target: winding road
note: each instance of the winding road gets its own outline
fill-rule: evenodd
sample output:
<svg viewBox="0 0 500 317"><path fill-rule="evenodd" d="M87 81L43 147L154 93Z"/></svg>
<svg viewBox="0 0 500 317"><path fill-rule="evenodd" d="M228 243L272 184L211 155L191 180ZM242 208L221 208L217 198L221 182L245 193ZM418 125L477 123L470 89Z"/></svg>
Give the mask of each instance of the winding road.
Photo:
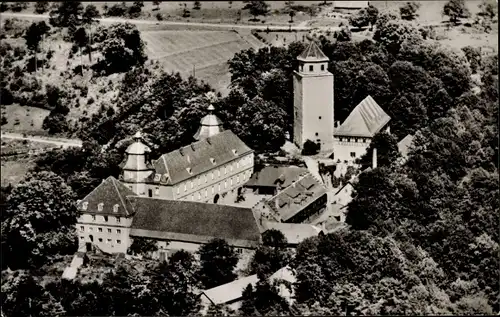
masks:
<svg viewBox="0 0 500 317"><path fill-rule="evenodd" d="M25 140L35 142L51 144L57 146L65 148L70 147L82 147L82 141L75 139L67 139L61 138L45 137L26 135L21 134L17 133L1 132L1 138L4 139Z"/></svg>
<svg viewBox="0 0 500 317"><path fill-rule="evenodd" d="M162 21L135 19L111 18L107 17L98 19L96 19L103 23L128 23L137 24L160 25L179 25L205 27L227 29L261 29L265 30L267 29L271 30L278 29L289 29L299 31L306 31L312 28L305 26L303 22L297 26L275 25L262 25L254 24L256 25L240 24L227 24L223 23L219 24L213 23L191 22ZM16 13L5 12L0 14L0 18L3 17L38 19L48 19L50 15L44 14L38 14Z"/></svg>

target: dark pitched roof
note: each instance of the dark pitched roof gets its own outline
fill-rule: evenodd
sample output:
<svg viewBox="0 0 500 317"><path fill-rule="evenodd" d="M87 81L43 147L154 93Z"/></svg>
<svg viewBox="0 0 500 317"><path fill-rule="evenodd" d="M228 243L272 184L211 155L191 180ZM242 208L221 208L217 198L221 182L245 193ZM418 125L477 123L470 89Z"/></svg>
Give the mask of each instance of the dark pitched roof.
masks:
<svg viewBox="0 0 500 317"><path fill-rule="evenodd" d="M277 214L284 221L290 219L310 204L326 193L326 188L312 175L308 173L292 184L265 202L266 205Z"/></svg>
<svg viewBox="0 0 500 317"><path fill-rule="evenodd" d="M135 193L115 178L111 176L106 179L90 193L77 204L78 209L83 212L88 213L121 216L128 216L134 213L132 207L126 198L128 196L135 196ZM98 207L102 202L102 209L100 212ZM115 213L115 206L117 206L117 210ZM87 206L85 211L84 208L85 204Z"/></svg>
<svg viewBox="0 0 500 317"><path fill-rule="evenodd" d="M282 187L288 187L295 180L301 175L307 173L308 169L294 166L274 166L265 166L262 170L253 173L251 177L245 185L246 186L276 186L280 181Z"/></svg>
<svg viewBox="0 0 500 317"><path fill-rule="evenodd" d="M241 247L256 247L260 240L260 232L251 209L224 205L200 203L196 202L167 200L135 196L128 197L136 212L131 227L131 235L161 239L174 240L198 243L205 243L214 238L223 238L231 245Z"/></svg>
<svg viewBox="0 0 500 317"><path fill-rule="evenodd" d="M335 130L335 135L338 136L365 137L372 137L382 129L391 119L375 101L371 96L368 96L356 106L340 127Z"/></svg>
<svg viewBox="0 0 500 317"><path fill-rule="evenodd" d="M230 130L226 130L212 137L200 140L182 148L163 155L154 163L155 169L157 174L169 174L168 184L175 184L208 171L252 152L250 148Z"/></svg>
<svg viewBox="0 0 500 317"><path fill-rule="evenodd" d="M299 55L297 59L300 61L309 62L325 62L329 61L328 57L323 53L314 40L311 40L309 44L305 50Z"/></svg>

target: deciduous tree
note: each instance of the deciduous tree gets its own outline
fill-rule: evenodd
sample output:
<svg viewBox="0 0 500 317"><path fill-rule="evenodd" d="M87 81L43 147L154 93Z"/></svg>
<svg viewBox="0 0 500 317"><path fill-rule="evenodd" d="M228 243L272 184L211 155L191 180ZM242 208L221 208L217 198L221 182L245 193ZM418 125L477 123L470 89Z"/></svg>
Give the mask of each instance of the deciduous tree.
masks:
<svg viewBox="0 0 500 317"><path fill-rule="evenodd" d="M457 24L460 18L467 18L471 15L466 5L464 0L450 0L444 5L443 9L442 14L448 16L451 22L455 24Z"/></svg>
<svg viewBox="0 0 500 317"><path fill-rule="evenodd" d="M420 3L415 2L411 1L413 2L408 2L399 8L401 18L405 20L413 20L417 18L418 17L418 13L417 13L420 7Z"/></svg>
<svg viewBox="0 0 500 317"><path fill-rule="evenodd" d="M245 10L248 9L251 15L254 16L254 20L257 20L257 16L267 16L269 13L269 6L265 1L259 0L257 1L244 1L245 5L243 9Z"/></svg>
<svg viewBox="0 0 500 317"><path fill-rule="evenodd" d="M200 279L206 290L232 281L237 277L234 271L239 259L237 254L233 248L227 244L226 240L218 239L213 239L199 249L200 261Z"/></svg>

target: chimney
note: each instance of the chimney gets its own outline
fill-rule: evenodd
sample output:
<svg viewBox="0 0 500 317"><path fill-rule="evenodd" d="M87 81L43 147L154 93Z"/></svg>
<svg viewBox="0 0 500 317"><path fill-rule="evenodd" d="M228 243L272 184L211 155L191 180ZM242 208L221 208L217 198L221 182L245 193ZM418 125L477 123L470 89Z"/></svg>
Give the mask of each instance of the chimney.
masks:
<svg viewBox="0 0 500 317"><path fill-rule="evenodd" d="M209 137L207 137L206 140L208 144L211 144L211 141Z"/></svg>
<svg viewBox="0 0 500 317"><path fill-rule="evenodd" d="M372 169L378 168L377 167L377 149L375 148L373 149L372 162Z"/></svg>
<svg viewBox="0 0 500 317"><path fill-rule="evenodd" d="M191 144L191 148L193 152L195 151L194 144Z"/></svg>
<svg viewBox="0 0 500 317"><path fill-rule="evenodd" d="M184 154L183 149L181 148L180 147L179 152L181 155L182 157Z"/></svg>
<svg viewBox="0 0 500 317"><path fill-rule="evenodd" d="M340 121L335 121L334 127L337 128L340 126Z"/></svg>

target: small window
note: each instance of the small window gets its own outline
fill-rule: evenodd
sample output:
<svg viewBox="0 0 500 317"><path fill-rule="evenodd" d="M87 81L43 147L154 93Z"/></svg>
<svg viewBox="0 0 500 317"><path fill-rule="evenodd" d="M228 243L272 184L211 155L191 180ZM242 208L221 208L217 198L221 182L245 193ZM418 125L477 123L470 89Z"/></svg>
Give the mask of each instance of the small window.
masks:
<svg viewBox="0 0 500 317"><path fill-rule="evenodd" d="M246 174L244 172L243 177L243 181L247 180L246 179Z"/></svg>
<svg viewBox="0 0 500 317"><path fill-rule="evenodd" d="M102 234L103 229L102 228L98 228L98 232L101 232Z"/></svg>
<svg viewBox="0 0 500 317"><path fill-rule="evenodd" d="M205 197L209 196L208 195L208 191L209 190L205 189Z"/></svg>
<svg viewBox="0 0 500 317"><path fill-rule="evenodd" d="M214 174L215 173L211 172L211 177L212 181L214 178Z"/></svg>
<svg viewBox="0 0 500 317"><path fill-rule="evenodd" d="M319 116L319 120L323 119L321 118L323 117Z"/></svg>
<svg viewBox="0 0 500 317"><path fill-rule="evenodd" d="M83 232L84 232L84 226L80 226L80 231Z"/></svg>
<svg viewBox="0 0 500 317"><path fill-rule="evenodd" d="M102 238L98 238L98 241L102 243L103 241L103 239Z"/></svg>
<svg viewBox="0 0 500 317"><path fill-rule="evenodd" d="M204 177L205 179L205 183L207 183L208 179L206 173Z"/></svg>
<svg viewBox="0 0 500 317"><path fill-rule="evenodd" d="M318 136L318 133L316 131L315 136Z"/></svg>
<svg viewBox="0 0 500 317"><path fill-rule="evenodd" d="M117 231L117 234L121 234L121 230L119 229L115 230Z"/></svg>
<svg viewBox="0 0 500 317"><path fill-rule="evenodd" d="M108 233L112 233L112 230L108 228Z"/></svg>
<svg viewBox="0 0 500 317"><path fill-rule="evenodd" d="M103 203L99 203L98 206L98 211L102 211L103 210L103 206L104 204Z"/></svg>
<svg viewBox="0 0 500 317"><path fill-rule="evenodd" d="M92 215L92 221L96 221L96 216L94 215Z"/></svg>
<svg viewBox="0 0 500 317"><path fill-rule="evenodd" d="M187 184L184 184L184 191L187 191Z"/></svg>
<svg viewBox="0 0 500 317"><path fill-rule="evenodd" d="M314 68L313 65L309 65L309 71L312 72Z"/></svg>
<svg viewBox="0 0 500 317"><path fill-rule="evenodd" d="M119 223L121 222L121 218L120 217L116 217L116 222Z"/></svg>
<svg viewBox="0 0 500 317"><path fill-rule="evenodd" d="M343 140L343 138L339 138L339 141L342 142Z"/></svg>
<svg viewBox="0 0 500 317"><path fill-rule="evenodd" d="M160 193L160 191L159 187L156 187L155 190L155 194L157 197Z"/></svg>
<svg viewBox="0 0 500 317"><path fill-rule="evenodd" d="M110 244L111 244L112 240L111 239L107 239L107 243Z"/></svg>
<svg viewBox="0 0 500 317"><path fill-rule="evenodd" d="M117 244L121 244L121 240L117 240Z"/></svg>
<svg viewBox="0 0 500 317"><path fill-rule="evenodd" d="M127 187L131 190L132 190L132 186L130 185Z"/></svg>
<svg viewBox="0 0 500 317"><path fill-rule="evenodd" d="M113 212L116 213L118 212L119 205L117 204L116 203L113 207Z"/></svg>
<svg viewBox="0 0 500 317"><path fill-rule="evenodd" d="M321 65L321 70L324 71L325 70L325 66L323 65Z"/></svg>
<svg viewBox="0 0 500 317"><path fill-rule="evenodd" d="M193 186L193 181L191 181L190 184L191 189L192 189L194 185Z"/></svg>
<svg viewBox="0 0 500 317"><path fill-rule="evenodd" d="M351 152L350 155L350 156L354 158L355 156L356 158L356 153L355 152Z"/></svg>
<svg viewBox="0 0 500 317"><path fill-rule="evenodd" d="M180 192L180 188L178 186L177 188L177 194L181 193Z"/></svg>
<svg viewBox="0 0 500 317"><path fill-rule="evenodd" d="M202 199L201 198L201 195L198 191L198 200Z"/></svg>
<svg viewBox="0 0 500 317"><path fill-rule="evenodd" d="M91 227L89 227L89 232L93 232L93 228Z"/></svg>
<svg viewBox="0 0 500 317"><path fill-rule="evenodd" d="M239 183L240 182L239 175L237 175L237 183Z"/></svg>
<svg viewBox="0 0 500 317"><path fill-rule="evenodd" d="M84 240L84 237L82 236L80 236L80 240Z"/></svg>
<svg viewBox="0 0 500 317"><path fill-rule="evenodd" d="M239 168L239 162L236 163L236 168Z"/></svg>
<svg viewBox="0 0 500 317"><path fill-rule="evenodd" d="M159 182L161 177L161 174L155 174L154 180L155 182Z"/></svg>
<svg viewBox="0 0 500 317"><path fill-rule="evenodd" d="M108 222L108 216L105 216L103 217L105 222Z"/></svg>
<svg viewBox="0 0 500 317"><path fill-rule="evenodd" d="M82 207L83 210L87 210L88 206L88 202L83 202Z"/></svg>
<svg viewBox="0 0 500 317"><path fill-rule="evenodd" d="M221 173L219 168L217 172L218 172L218 177L220 177Z"/></svg>

